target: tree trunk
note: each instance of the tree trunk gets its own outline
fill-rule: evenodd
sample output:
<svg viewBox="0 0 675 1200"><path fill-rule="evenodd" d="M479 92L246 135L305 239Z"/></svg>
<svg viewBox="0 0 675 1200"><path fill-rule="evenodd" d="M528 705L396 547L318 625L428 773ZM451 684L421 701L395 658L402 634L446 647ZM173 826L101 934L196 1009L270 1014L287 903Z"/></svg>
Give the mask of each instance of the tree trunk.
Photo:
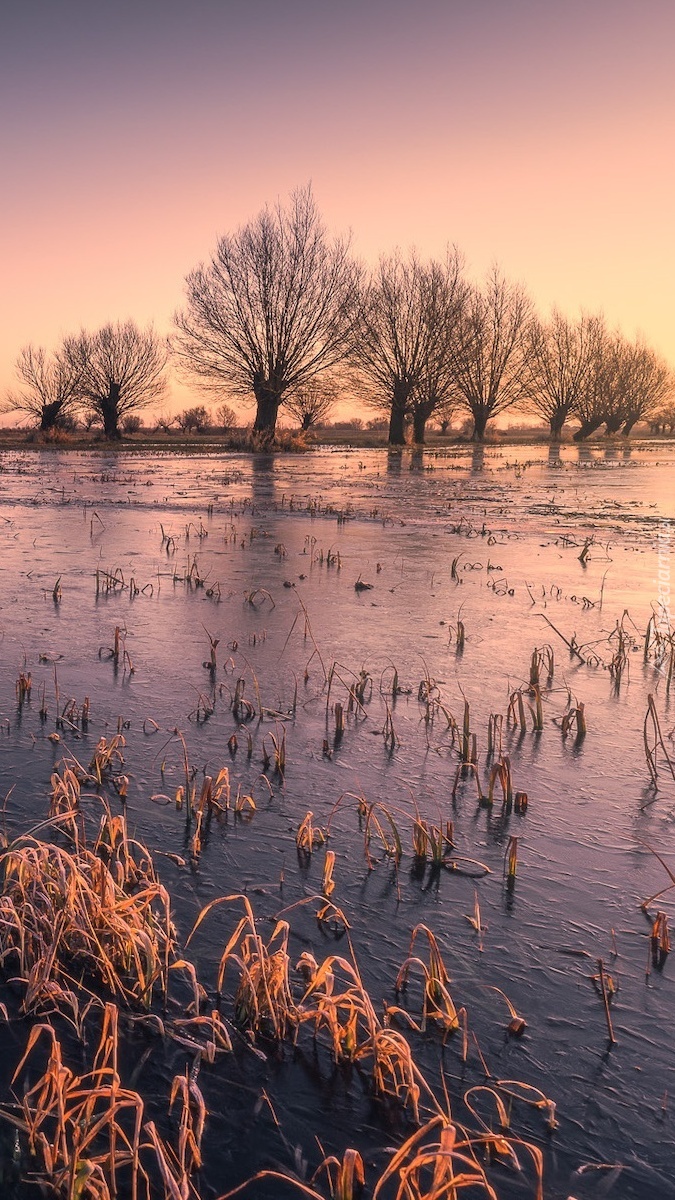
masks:
<svg viewBox="0 0 675 1200"><path fill-rule="evenodd" d="M634 425L639 418L636 416L627 419L621 432L623 436L628 437Z"/></svg>
<svg viewBox="0 0 675 1200"><path fill-rule="evenodd" d="M260 383L254 383L254 392L257 404L257 410L253 429L254 433L263 433L273 437L275 432L277 417L281 401L281 395L265 381Z"/></svg>
<svg viewBox="0 0 675 1200"><path fill-rule="evenodd" d="M484 440L487 423L490 415L483 409L478 409L473 412L474 426L472 434L472 441L482 442Z"/></svg>
<svg viewBox="0 0 675 1200"><path fill-rule="evenodd" d="M615 416L606 419L605 423L606 425L606 435L612 435L618 432L623 422L624 418Z"/></svg>
<svg viewBox="0 0 675 1200"><path fill-rule="evenodd" d="M583 422L579 430L576 431L573 436L573 441L578 442L584 440L599 428L603 423L603 418L599 418Z"/></svg>
<svg viewBox="0 0 675 1200"><path fill-rule="evenodd" d="M424 445L425 441L425 434L427 419L426 413L422 410L416 409L413 414L413 443L420 445Z"/></svg>
<svg viewBox="0 0 675 1200"><path fill-rule="evenodd" d="M45 432L52 430L56 424L58 416L63 404L62 399L43 405L41 414L40 431Z"/></svg>
<svg viewBox="0 0 675 1200"><path fill-rule="evenodd" d="M112 440L116 440L121 438L119 427L119 415L120 385L111 381L108 394L102 401L101 407L103 419L105 437Z"/></svg>
<svg viewBox="0 0 675 1200"><path fill-rule="evenodd" d="M562 435L562 431L565 423L566 417L566 413L555 413L550 418L550 435L552 440L556 441L560 441Z"/></svg>
<svg viewBox="0 0 675 1200"><path fill-rule="evenodd" d="M388 438L388 444L391 445L401 446L405 445L405 430L404 425L405 409L393 404L391 411Z"/></svg>
<svg viewBox="0 0 675 1200"><path fill-rule="evenodd" d="M405 445L405 418L409 395L411 390L407 383L399 380L393 386L388 438L388 445L401 446Z"/></svg>

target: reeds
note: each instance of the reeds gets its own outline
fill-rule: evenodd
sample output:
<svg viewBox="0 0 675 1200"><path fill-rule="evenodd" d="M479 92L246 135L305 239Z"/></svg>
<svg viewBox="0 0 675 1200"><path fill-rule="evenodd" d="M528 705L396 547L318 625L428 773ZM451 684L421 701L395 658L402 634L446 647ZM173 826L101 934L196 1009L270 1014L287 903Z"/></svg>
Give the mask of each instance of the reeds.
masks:
<svg viewBox="0 0 675 1200"><path fill-rule="evenodd" d="M411 967L416 967L421 971L423 979L423 1000L420 1027L423 1032L430 1020L440 1025L445 1039L451 1033L459 1027L458 1013L449 990L449 977L435 936L427 926L419 923L412 932L408 955L400 970L396 980L395 989L397 993L407 988ZM419 936L426 937L428 958L426 962L418 955L413 954Z"/></svg>
<svg viewBox="0 0 675 1200"><path fill-rule="evenodd" d="M223 903L241 903L245 911L227 942L220 958L217 977L217 994L221 995L228 967L233 964L240 972L234 1001L235 1017L238 1024L257 1033L266 1033L282 1040L297 1023L297 1013L291 990L288 947L289 927L286 921L277 921L270 938L266 944L258 931L250 901L243 895L232 895L214 900L203 908L186 942L186 947L205 918L217 906Z"/></svg>
<svg viewBox="0 0 675 1200"><path fill-rule="evenodd" d="M497 1200L497 1194L488 1177L487 1166L492 1161L507 1161L520 1175L523 1170L518 1154L527 1153L534 1170L534 1200L543 1200L543 1154L536 1145L518 1138L510 1138L501 1132L493 1133L486 1126L484 1132L471 1134L463 1130L443 1112L432 1116L397 1149L389 1152L389 1160L372 1186L371 1200L458 1200L459 1194L467 1189L471 1196ZM363 1163L356 1151L348 1150L341 1161L332 1156L324 1159L309 1183L275 1170L262 1170L237 1187L220 1196L217 1200L230 1200L264 1180L276 1180L292 1187L309 1200L325 1200L327 1194L333 1200L357 1200L362 1193ZM327 1193L321 1186L326 1175Z"/></svg>
<svg viewBox="0 0 675 1200"><path fill-rule="evenodd" d="M555 663L553 647L549 644L545 644L541 647L534 647L532 654L530 664L529 684L531 688L541 689L541 681L542 673L545 669L546 686L550 687L553 681Z"/></svg>
<svg viewBox="0 0 675 1200"><path fill-rule="evenodd" d="M19 708L21 708L26 701L30 699L32 684L32 677L30 672L26 672L22 670L16 682L16 695Z"/></svg>
<svg viewBox="0 0 675 1200"><path fill-rule="evenodd" d="M0 1109L0 1115L14 1125L30 1156L32 1181L65 1200L115 1200L160 1197L154 1179L158 1180L165 1200L200 1200L191 1177L201 1165L201 1143L207 1112L195 1071L174 1077L169 1099L169 1110L181 1103L176 1150L160 1137L153 1121L145 1122L145 1103L138 1092L123 1085L120 1075L118 1009L110 1002L103 1010L99 1040L91 1069L78 1075L66 1064L61 1045L51 1025L41 1023L32 1029L26 1049L11 1083L27 1074L20 1103ZM31 1087L28 1076L44 1058L43 1044L47 1045L47 1064Z"/></svg>
<svg viewBox="0 0 675 1200"><path fill-rule="evenodd" d="M324 844L326 839L326 833L323 829L313 824L313 812L308 811L305 817L298 828L296 835L296 845L299 854L305 858L309 857L315 848Z"/></svg>
<svg viewBox="0 0 675 1200"><path fill-rule="evenodd" d="M0 894L0 961L13 965L24 987L23 1011L33 1012L45 1005L73 1010L74 977L89 981L128 1005L148 1006L155 989L166 995L168 966L175 946L168 893L156 878L151 858L143 846L128 837L125 819L105 814L93 852L78 844L71 853L33 837L18 839L7 848L2 858L2 890ZM76 807L77 792L69 779L73 811ZM78 835L73 812L71 834Z"/></svg>
<svg viewBox="0 0 675 1200"><path fill-rule="evenodd" d="M667 914L658 910L652 924L650 938L650 949L653 968L662 971L671 948Z"/></svg>
<svg viewBox="0 0 675 1200"><path fill-rule="evenodd" d="M105 1008L99 1045L91 1071L78 1076L65 1064L60 1044L51 1025L39 1024L31 1031L26 1050L14 1074L13 1083L20 1076L40 1042L47 1042L48 1056L45 1071L26 1092L16 1109L5 1109L4 1114L26 1137L29 1152L35 1159L37 1176L60 1196L75 1200L85 1197L107 1200L120 1194L117 1187L124 1188L132 1200L138 1196L139 1178L147 1177L140 1163L141 1136L144 1105L139 1094L121 1086L117 1065L118 1047L117 1007L109 1003Z"/></svg>
<svg viewBox="0 0 675 1200"><path fill-rule="evenodd" d="M575 702L563 715L561 722L561 729L563 738L567 737L569 733L575 731L575 740L577 744L581 743L585 737L587 732L587 726L585 712L585 705L581 702Z"/></svg>
<svg viewBox="0 0 675 1200"><path fill-rule="evenodd" d="M649 694L648 699L648 705L643 727L643 741L647 765L653 785L658 787L658 764L657 755L660 750L673 779L675 779L675 765L671 759L665 746L653 695Z"/></svg>
<svg viewBox="0 0 675 1200"><path fill-rule="evenodd" d="M597 960L598 974L595 979L603 1004L607 1027L609 1041L611 1045L616 1043L616 1038L614 1034L610 1010L609 999L614 990L613 983L606 973L604 967L603 960L599 957Z"/></svg>
<svg viewBox="0 0 675 1200"><path fill-rule="evenodd" d="M512 889L515 885L517 871L518 855L518 838L514 836L510 836L507 844L504 861L504 872L507 888Z"/></svg>

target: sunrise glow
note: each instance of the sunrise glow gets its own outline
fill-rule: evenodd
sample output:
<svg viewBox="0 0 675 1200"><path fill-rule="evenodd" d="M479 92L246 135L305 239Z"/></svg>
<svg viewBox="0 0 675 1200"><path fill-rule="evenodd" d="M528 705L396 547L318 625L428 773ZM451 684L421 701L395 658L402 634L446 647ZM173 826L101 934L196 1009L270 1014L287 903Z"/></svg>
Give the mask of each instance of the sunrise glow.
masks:
<svg viewBox="0 0 675 1200"><path fill-rule="evenodd" d="M217 234L234 229L268 203L309 181L329 228L353 233L354 250L368 262L397 245L431 255L456 242L475 277L497 260L508 275L525 283L542 314L555 302L568 312L601 310L630 336L641 330L655 348L675 362L671 294L675 276L672 46L675 42L675 11L666 0L600 0L599 4L436 0L357 3L217 3L93 6L74 0L57 5L32 0L3 13L0 43L3 184L0 392L11 386L15 356L28 341L52 348L63 334L129 317L168 333L186 272L211 254Z"/></svg>

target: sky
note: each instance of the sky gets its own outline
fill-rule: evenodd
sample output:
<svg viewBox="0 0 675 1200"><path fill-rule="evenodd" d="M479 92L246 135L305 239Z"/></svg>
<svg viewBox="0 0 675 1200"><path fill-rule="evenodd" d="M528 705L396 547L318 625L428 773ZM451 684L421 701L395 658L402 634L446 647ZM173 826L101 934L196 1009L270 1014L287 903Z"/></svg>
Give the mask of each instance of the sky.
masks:
<svg viewBox="0 0 675 1200"><path fill-rule="evenodd" d="M397 247L437 256L452 242L464 252L470 277L480 278L493 262L526 286L543 316L556 304L569 314L600 310L630 337L639 332L675 365L675 193L675 4L668 0L279 0L4 0L0 8L0 401L13 383L13 363L28 342L53 349L65 334L130 317L167 334L182 299L185 274L212 254L218 238L309 181L329 229L352 234L354 252L368 262ZM184 407L187 393L174 385L170 408Z"/></svg>

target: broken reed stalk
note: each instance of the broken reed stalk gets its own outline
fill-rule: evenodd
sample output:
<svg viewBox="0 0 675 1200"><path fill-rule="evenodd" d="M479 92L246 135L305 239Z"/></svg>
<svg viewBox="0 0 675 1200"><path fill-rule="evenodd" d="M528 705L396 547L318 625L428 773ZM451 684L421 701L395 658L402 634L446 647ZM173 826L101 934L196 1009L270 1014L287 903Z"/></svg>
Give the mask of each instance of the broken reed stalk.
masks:
<svg viewBox="0 0 675 1200"><path fill-rule="evenodd" d="M476 739L474 734L472 738L470 730L470 708L469 703L465 698L464 705L461 744L461 755L462 763L465 767L476 763L477 758L476 749Z"/></svg>
<svg viewBox="0 0 675 1200"><path fill-rule="evenodd" d="M667 914L658 910L653 922L650 937L650 945L652 964L655 969L662 971L671 948Z"/></svg>
<svg viewBox="0 0 675 1200"><path fill-rule="evenodd" d="M501 788L504 808L510 809L513 803L513 792L510 760L509 756L502 756L493 766L490 771L487 801L488 805L493 805L495 784L498 782Z"/></svg>
<svg viewBox="0 0 675 1200"><path fill-rule="evenodd" d="M648 694L648 706L643 728L643 741L646 759L653 785L658 787L657 751L661 750L671 775L675 781L675 766L669 755L664 743L653 695Z"/></svg>
<svg viewBox="0 0 675 1200"><path fill-rule="evenodd" d="M530 673L529 682L530 688L541 688L541 676L542 668L546 667L546 683L550 688L554 675L554 652L549 643L541 647L535 647L532 653L530 665Z"/></svg>
<svg viewBox="0 0 675 1200"><path fill-rule="evenodd" d="M587 732L587 727L585 713L585 705L581 702L577 702L576 706L569 709L563 716L561 723L561 730L564 738L574 729L576 730L576 741L578 745L585 737Z"/></svg>
<svg viewBox="0 0 675 1200"><path fill-rule="evenodd" d="M598 974L601 996L603 1003L610 1045L616 1044L616 1039L614 1034L609 1005L606 977L603 960L599 957L597 960Z"/></svg>
<svg viewBox="0 0 675 1200"><path fill-rule="evenodd" d="M502 742L503 720L502 714L490 714L488 722L487 755L490 758L497 754L501 757L502 753Z"/></svg>
<svg viewBox="0 0 675 1200"><path fill-rule="evenodd" d="M518 838L510 835L505 854L504 867L504 872L506 879L507 888L511 891L515 884L517 869L518 845Z"/></svg>

